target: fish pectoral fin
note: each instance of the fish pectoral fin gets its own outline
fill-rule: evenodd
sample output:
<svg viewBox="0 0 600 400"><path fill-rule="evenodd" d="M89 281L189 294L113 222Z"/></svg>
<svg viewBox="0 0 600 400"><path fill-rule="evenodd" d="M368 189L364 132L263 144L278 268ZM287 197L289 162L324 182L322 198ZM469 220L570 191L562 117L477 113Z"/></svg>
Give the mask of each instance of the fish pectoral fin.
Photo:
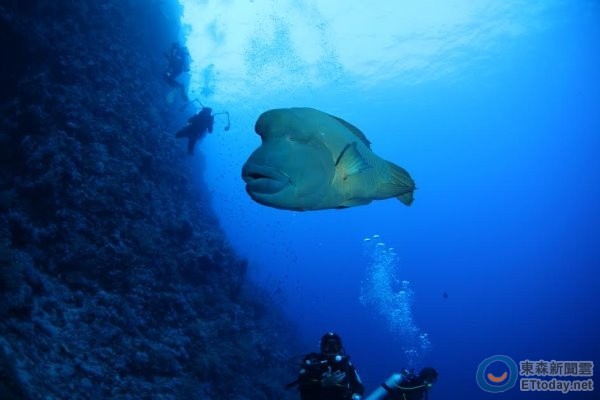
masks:
<svg viewBox="0 0 600 400"><path fill-rule="evenodd" d="M356 142L353 142L345 147L340 154L336 163L336 169L340 170L344 179L350 176L358 174L367 169L371 167L360 153L357 148Z"/></svg>

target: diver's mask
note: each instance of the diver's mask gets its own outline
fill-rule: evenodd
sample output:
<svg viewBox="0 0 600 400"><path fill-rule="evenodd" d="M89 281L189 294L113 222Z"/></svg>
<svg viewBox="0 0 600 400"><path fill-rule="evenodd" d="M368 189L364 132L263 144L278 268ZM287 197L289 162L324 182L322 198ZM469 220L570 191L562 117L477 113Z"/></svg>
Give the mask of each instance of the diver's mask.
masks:
<svg viewBox="0 0 600 400"><path fill-rule="evenodd" d="M329 356L333 356L337 355L341 353L343 349L341 339L337 334L330 332L322 337L320 344L320 349L322 354Z"/></svg>

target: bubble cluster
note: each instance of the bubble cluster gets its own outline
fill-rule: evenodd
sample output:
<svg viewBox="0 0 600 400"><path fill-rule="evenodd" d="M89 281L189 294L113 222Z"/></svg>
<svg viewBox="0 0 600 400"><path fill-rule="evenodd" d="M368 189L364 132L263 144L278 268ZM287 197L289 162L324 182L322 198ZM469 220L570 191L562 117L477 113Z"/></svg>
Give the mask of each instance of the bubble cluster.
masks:
<svg viewBox="0 0 600 400"><path fill-rule="evenodd" d="M369 262L364 280L362 282L360 300L363 305L379 314L386 322L391 333L398 338L403 353L408 364L413 365L419 362L424 355L430 350L431 344L428 334L421 331L415 324L413 314L414 292L409 281L401 279L400 267L397 254L393 247L388 247L377 234L364 239L364 250Z"/></svg>

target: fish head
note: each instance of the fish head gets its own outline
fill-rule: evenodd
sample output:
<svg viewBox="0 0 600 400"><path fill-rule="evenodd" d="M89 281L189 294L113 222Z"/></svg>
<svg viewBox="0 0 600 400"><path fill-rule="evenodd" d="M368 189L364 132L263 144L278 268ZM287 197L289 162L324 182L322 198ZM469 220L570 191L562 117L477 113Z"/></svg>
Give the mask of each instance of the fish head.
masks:
<svg viewBox="0 0 600 400"><path fill-rule="evenodd" d="M246 190L252 199L261 204L281 209L298 210L314 209L330 191L335 169L331 153L318 137L307 130L298 116L272 110L260 115L254 130L261 136L262 144L250 156L242 168L242 177L246 183Z"/></svg>

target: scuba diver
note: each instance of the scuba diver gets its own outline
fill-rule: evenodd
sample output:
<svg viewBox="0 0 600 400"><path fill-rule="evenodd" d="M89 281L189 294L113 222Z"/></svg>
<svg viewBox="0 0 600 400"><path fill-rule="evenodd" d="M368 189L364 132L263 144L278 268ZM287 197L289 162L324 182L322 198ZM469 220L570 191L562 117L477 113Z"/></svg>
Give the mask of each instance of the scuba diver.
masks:
<svg viewBox="0 0 600 400"><path fill-rule="evenodd" d="M163 76L167 84L168 84L176 90L179 90L184 101L187 102L188 98L186 93L185 86L176 79L179 76L184 72L189 71L189 53L187 49L177 43L172 43L171 48L166 52L164 54L167 59L168 63L167 69ZM173 94L170 94L170 101L171 103Z"/></svg>
<svg viewBox="0 0 600 400"><path fill-rule="evenodd" d="M188 155L193 155L196 142L208 133L213 133L214 117L223 114L227 116L228 125L223 129L226 131L230 130L229 112L223 112L212 114L212 108L204 106L196 99L200 104L202 108L200 110L197 114L189 118L187 125L180 129L175 135L176 138L181 138L188 137Z"/></svg>
<svg viewBox="0 0 600 400"><path fill-rule="evenodd" d="M313 352L305 356L300 369L298 378L293 382L286 385L287 389L297 386L302 400L351 400L360 399L364 391L364 387L354 367L350 361L343 348L340 336L332 332L327 332L320 340L320 353Z"/></svg>
<svg viewBox="0 0 600 400"><path fill-rule="evenodd" d="M428 393L433 384L437 380L438 374L434 368L428 367L424 367L417 376L413 370L409 371L403 370L401 374L394 374L388 378L385 382L364 400L417 400L428 399Z"/></svg>

